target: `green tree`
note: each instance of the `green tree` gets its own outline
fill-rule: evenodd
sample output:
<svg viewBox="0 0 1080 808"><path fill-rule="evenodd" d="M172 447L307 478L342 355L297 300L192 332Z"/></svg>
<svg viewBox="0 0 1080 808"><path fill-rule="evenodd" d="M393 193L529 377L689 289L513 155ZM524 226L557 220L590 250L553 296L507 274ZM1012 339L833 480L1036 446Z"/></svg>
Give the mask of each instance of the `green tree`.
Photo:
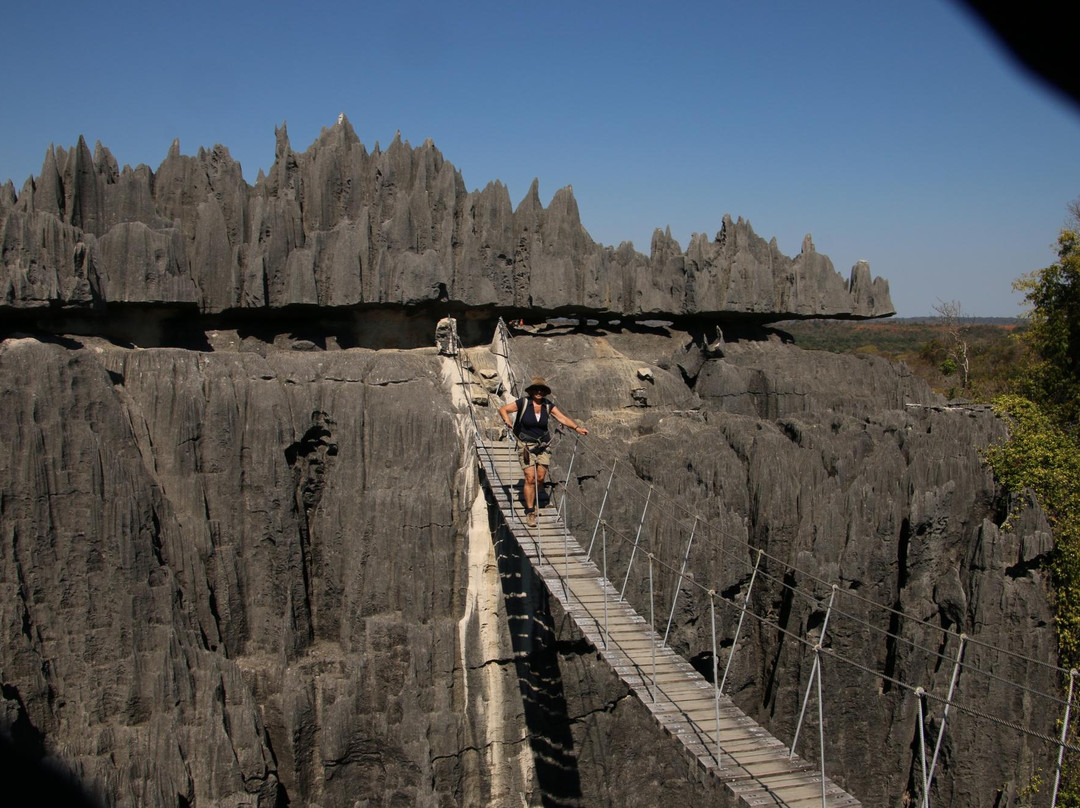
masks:
<svg viewBox="0 0 1080 808"><path fill-rule="evenodd" d="M1024 293L1026 302L1032 306L1024 338L1032 354L1032 361L1021 377L1019 392L1040 405L1066 431L1075 433L1080 425L1080 219L1073 228L1067 227L1061 231L1058 241L1058 261L1052 265L1024 276L1014 284L1014 288ZM1072 207L1075 219L1080 212L1079 199Z"/></svg>
<svg viewBox="0 0 1080 808"><path fill-rule="evenodd" d="M1074 439L1063 432L1039 405L1021 396L1006 395L995 399L995 410L1011 419L1010 438L1005 444L990 447L985 454L997 480L1014 492L1029 489L1034 492L1054 528L1055 550L1051 563L1055 591L1059 648L1063 663L1069 666L1080 665L1080 448Z"/></svg>
<svg viewBox="0 0 1080 808"><path fill-rule="evenodd" d="M1033 490L1047 515L1054 531L1054 550L1050 561L1060 662L1067 667L1080 666L1080 234L1080 199L1070 205L1072 220L1059 234L1057 263L1022 277L1014 284L1031 306L1029 324L1022 337L1029 354L1017 378L1016 394L995 398L995 409L1011 418L1009 441L989 449L985 455L998 480L1012 491ZM1058 804L1064 808L1080 808L1080 759L1070 752Z"/></svg>

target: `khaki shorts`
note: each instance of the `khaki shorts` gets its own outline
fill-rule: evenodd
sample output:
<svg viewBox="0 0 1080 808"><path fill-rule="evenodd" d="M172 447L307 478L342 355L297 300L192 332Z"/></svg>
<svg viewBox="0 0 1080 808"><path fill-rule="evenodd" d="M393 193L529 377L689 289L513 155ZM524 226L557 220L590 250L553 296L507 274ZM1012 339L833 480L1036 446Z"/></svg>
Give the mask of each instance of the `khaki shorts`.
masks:
<svg viewBox="0 0 1080 808"><path fill-rule="evenodd" d="M528 449L529 444L519 440L518 445L520 466L524 470L531 467L535 464L540 466L549 467L551 463L551 458L550 449L546 448L538 454L534 454Z"/></svg>

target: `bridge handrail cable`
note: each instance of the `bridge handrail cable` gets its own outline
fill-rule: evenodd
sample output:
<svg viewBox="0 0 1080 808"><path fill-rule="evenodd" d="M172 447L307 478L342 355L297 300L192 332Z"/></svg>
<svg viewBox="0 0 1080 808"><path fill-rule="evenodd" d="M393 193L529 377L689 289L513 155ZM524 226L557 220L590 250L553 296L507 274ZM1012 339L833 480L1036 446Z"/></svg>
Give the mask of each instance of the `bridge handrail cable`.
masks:
<svg viewBox="0 0 1080 808"><path fill-rule="evenodd" d="M615 473L620 462L626 466L625 458L606 459L599 449L576 436L575 451L590 453L606 467L612 466L611 478L633 487L643 486L649 489L649 497L659 495L660 502L655 507L671 515L676 511L694 519L696 526L704 528L704 540L718 552L756 570L755 574L761 576L820 609L824 599L800 590L799 585L792 585L785 579L751 564L741 553L729 550L712 535L717 534L802 579L801 583L817 583L844 597L849 597L904 621L941 633L943 637L942 648L952 639L977 645L990 651L1045 668L1071 678L1077 674L1059 666L975 639L929 622L840 587L753 547L746 538L706 522L676 499L637 476ZM1012 730L1076 752L1080 747L1066 741L1064 733L1060 739L958 701L953 696L943 697L872 668L829 647L823 647L755 612L747 602L738 603L712 588L707 587L649 551L649 560L677 577L673 597L683 585L696 589L713 600L717 598L730 607L781 633L802 646L860 670L876 679L889 682L915 695ZM830 601L829 611L875 633L923 652L942 661L954 662L940 651L924 647L914 641L834 606ZM1035 689L985 670L958 657L955 662L957 672L962 669L969 673L976 673L1035 697L1046 699L1058 705L1071 706L1070 700ZM500 320L497 335L508 372L513 373L514 360L510 334L504 323ZM568 485L563 485L563 496L601 522L601 513L572 491ZM604 521L604 542L609 531L613 537L627 545L635 544L635 553L641 546L616 526ZM471 396L467 395L470 415L477 437L483 435ZM463 388L469 390L459 355L457 364ZM736 651L732 645L729 657ZM488 392L489 404L493 396Z"/></svg>
<svg viewBox="0 0 1080 808"><path fill-rule="evenodd" d="M624 483L647 488L676 511L681 511L688 520L696 520L700 528L706 528L705 538L722 553L737 560L749 569L753 567L747 557L731 552L711 539L711 534L717 534L740 545L755 556L760 550L767 560L829 590L837 583L819 577L752 545L744 537L714 525L664 491L643 480L635 474L628 475L615 471L614 478ZM841 586L837 592L843 597L850 598L887 614L921 626L926 630L940 633L948 638L942 642L943 647L949 640L960 640L960 633L863 596ZM1071 671L1058 665L965 635L967 642L1020 661L1042 667L1067 678ZM586 442L575 436L580 446L607 467L616 468L619 464L626 465L625 459L601 449L592 441ZM907 643L926 653L951 661L948 657L933 649L923 647L897 634L879 628L855 616L845 613L847 617L891 638ZM498 326L508 364L512 368L515 364L512 333L501 319ZM961 663L965 670L975 671L980 669L969 663ZM1040 694L1062 704L1065 700L1046 694Z"/></svg>
<svg viewBox="0 0 1080 808"><path fill-rule="evenodd" d="M739 536L716 526L693 513L669 496L635 476L620 475L616 470L614 478L621 481L631 480L648 486L659 501L653 510L678 518L678 514L664 507L664 502L670 503L685 516L694 516L701 541L709 544L725 557L733 559L749 572L755 567L744 554L730 551L723 543L714 541L710 533L718 533L756 554L758 550ZM939 650L925 646L910 638L885 628L834 605L833 612L870 631L945 662L952 663L952 658ZM843 588L838 588L838 595L848 597L884 612L943 635L942 648L951 640L959 641L961 634L862 596ZM1064 705L1067 699L1000 676L970 661L970 656L959 664L963 671L978 674L1028 694L1043 698L1055 704ZM1064 677L1069 676L1069 671L1056 665L964 635L966 642L1015 659L1049 669ZM825 597L805 594L777 574L760 569L757 574L800 597L819 606ZM764 552L762 556L779 566L808 580L826 586L831 586L827 581ZM609 523L610 527L623 542L630 540L627 536ZM690 579L688 584L707 592L710 588ZM591 446L584 446L584 451L601 457Z"/></svg>
<svg viewBox="0 0 1080 808"><path fill-rule="evenodd" d="M943 662L953 663L955 659L938 650L926 648L910 639L838 609L834 604L832 608L833 620L841 617L882 636L905 644ZM743 605L713 588L681 573L679 567L653 554L657 567L681 579L678 585L697 590L700 594L713 596L737 611L743 612ZM962 660L959 667L968 673L984 676L1028 695L1044 699L1057 705L1066 705L1067 699L1006 678ZM823 652L838 660L914 693L922 686L901 680L882 671L875 671L852 658L825 647ZM824 609L826 600L802 591L776 575L759 569L757 576L770 581L818 609ZM801 635L783 627L747 605L746 612L761 624L766 625L809 649L813 649L814 644ZM566 491L566 496L578 507L595 519L601 515L582 497ZM629 546L633 546L633 539L615 525L605 522L609 536ZM971 642L970 636L963 635L967 643ZM1032 730L1039 738L1045 737ZM837 588L838 595L844 591ZM961 635L954 634L958 641Z"/></svg>
<svg viewBox="0 0 1080 808"><path fill-rule="evenodd" d="M753 566L745 555L729 550L712 538L712 534L718 534L756 555L759 550L742 537L712 523L692 511L669 494L634 475L620 474L617 470L615 480L645 486L653 490L655 496L683 515L688 520L697 519L699 528L705 528L704 538L722 554L744 565L750 570ZM848 589L841 587L837 592L842 596L862 603L887 614L921 626L927 630L941 633L951 639L959 639L960 633L866 597ZM1026 663L1046 668L1064 677L1069 676L1069 669L1002 647L966 635L968 642ZM830 588L835 584L766 552L763 556L771 562L796 574L802 579L816 583L825 588ZM940 656L943 660L950 658L933 649L921 646L901 636L883 629L849 613L843 613L849 618L890 637L910 644L928 654ZM592 445L582 444L586 453L591 453L607 467L621 461L625 466L625 459L610 454L606 457ZM962 663L966 670L977 669L969 663ZM676 516L670 508L666 513ZM663 505L652 506L663 509Z"/></svg>

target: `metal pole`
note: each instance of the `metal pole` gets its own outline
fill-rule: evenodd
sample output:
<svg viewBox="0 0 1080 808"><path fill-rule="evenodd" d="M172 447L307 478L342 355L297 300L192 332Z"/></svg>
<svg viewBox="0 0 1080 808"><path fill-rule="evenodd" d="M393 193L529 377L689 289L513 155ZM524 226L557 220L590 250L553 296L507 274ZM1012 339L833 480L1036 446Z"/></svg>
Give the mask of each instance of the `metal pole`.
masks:
<svg viewBox="0 0 1080 808"><path fill-rule="evenodd" d="M513 464L518 455L517 441L510 430L508 434L509 449L507 455L508 462L507 477L507 485L512 486L511 481L514 479L513 474ZM516 505L515 496L511 486L508 491L508 497L510 501L512 517L516 515ZM521 484L525 485L524 478Z"/></svg>
<svg viewBox="0 0 1080 808"><path fill-rule="evenodd" d="M606 547L606 520L602 524L602 553L603 583L600 585L602 590L608 583ZM604 616L604 622L605 648L607 647L610 637L608 623L608 599L605 594L603 598Z"/></svg>
<svg viewBox="0 0 1080 808"><path fill-rule="evenodd" d="M575 435L574 449L563 484L562 498L556 512L562 520L563 533L564 567L563 583L564 597L568 597L568 580L569 576L568 561L568 550L569 536L568 525L569 521L568 514L569 503L567 497L568 484L576 458L580 437Z"/></svg>
<svg viewBox="0 0 1080 808"><path fill-rule="evenodd" d="M1065 748L1070 719L1071 705L1071 701L1073 696L1075 679L1077 675L1077 669L1070 669L1068 695L1064 715L1055 775L1051 804L1051 808L1056 808L1057 798Z"/></svg>
<svg viewBox="0 0 1080 808"><path fill-rule="evenodd" d="M543 555L541 542L540 519L539 478L539 467L538 456L530 452L533 461L534 481L534 503L533 512L536 519L535 541L536 543L538 570L543 561Z"/></svg>
<svg viewBox="0 0 1080 808"><path fill-rule="evenodd" d="M822 680L823 676L821 671L820 656L821 646L820 641L815 649L815 653L818 660L818 665L819 673L817 679L818 713L819 723L819 751L821 782L821 802L822 808L826 808L826 788L825 753L822 689Z"/></svg>
<svg viewBox="0 0 1080 808"><path fill-rule="evenodd" d="M712 667L714 690L714 726L716 734L716 761L718 769L721 764L720 755L721 751L720 740L720 728L719 693L717 677L718 669L715 609L715 590L710 589L709 593L712 640Z"/></svg>
<svg viewBox="0 0 1080 808"><path fill-rule="evenodd" d="M925 795L929 789L929 783L927 775L926 760L925 727L925 717L923 704L925 692L921 686L916 689L915 693L917 698L919 717L919 725L918 725L920 745L920 758L923 792Z"/></svg>
<svg viewBox="0 0 1080 808"><path fill-rule="evenodd" d="M598 514L596 524L587 552L587 557L591 558L591 554L600 524L614 475L617 462L616 460L613 465Z"/></svg>
<svg viewBox="0 0 1080 808"><path fill-rule="evenodd" d="M566 518L563 514L563 507L566 501L566 495L568 484L576 457L577 452L580 439L580 436L575 436L574 448L569 466L563 484L563 493L557 511L561 515L565 522Z"/></svg>
<svg viewBox="0 0 1080 808"><path fill-rule="evenodd" d="M563 581L564 597L568 598L569 562L568 563L569 549L568 514L569 502L565 503L566 508L566 512L563 518L563 539L564 561L564 570Z"/></svg>
<svg viewBox="0 0 1080 808"><path fill-rule="evenodd" d="M815 655L807 688L805 692L799 719L795 732L794 737L789 755L789 760L793 759L796 752L796 748L808 703L809 696L817 675L819 662L819 657L815 652Z"/></svg>
<svg viewBox="0 0 1080 808"><path fill-rule="evenodd" d="M696 530L696 525L699 518L695 517L692 529L680 571L679 575L676 582L672 605L663 641L666 646L677 602L678 596L680 592L686 565Z"/></svg>
<svg viewBox="0 0 1080 808"><path fill-rule="evenodd" d="M649 583L650 605L650 628L655 632L653 569L654 556L652 552L648 552L649 568ZM651 642L652 668L652 701L656 702L656 642Z"/></svg>
<svg viewBox="0 0 1080 808"><path fill-rule="evenodd" d="M928 774L927 785L924 792L922 808L929 808L929 785L932 780L942 742L948 714L957 681L966 642L966 634L959 634L960 643L948 692L937 739Z"/></svg>
<svg viewBox="0 0 1080 808"><path fill-rule="evenodd" d="M818 642L814 647L815 657L807 687L804 697L800 714L790 752L789 760L794 757L811 690L820 674L820 652L825 636L833 602L838 587L833 584L829 603L823 623L821 632Z"/></svg>
<svg viewBox="0 0 1080 808"><path fill-rule="evenodd" d="M743 603L737 627L734 638L725 667L724 675L721 681L720 688L721 694L728 676L731 664L737 645L747 610L748 604L763 554L763 550L759 549L757 558Z"/></svg>
<svg viewBox="0 0 1080 808"><path fill-rule="evenodd" d="M639 544L639 540L645 518L654 487L650 487L645 505L639 522L639 526L636 534L631 556L622 587L620 591L620 600L624 600L625 591L635 557Z"/></svg>
<svg viewBox="0 0 1080 808"><path fill-rule="evenodd" d="M826 633L831 614L831 611L836 593L838 589L838 585L832 585L829 604L823 623L821 633L819 639L819 644L823 644Z"/></svg>

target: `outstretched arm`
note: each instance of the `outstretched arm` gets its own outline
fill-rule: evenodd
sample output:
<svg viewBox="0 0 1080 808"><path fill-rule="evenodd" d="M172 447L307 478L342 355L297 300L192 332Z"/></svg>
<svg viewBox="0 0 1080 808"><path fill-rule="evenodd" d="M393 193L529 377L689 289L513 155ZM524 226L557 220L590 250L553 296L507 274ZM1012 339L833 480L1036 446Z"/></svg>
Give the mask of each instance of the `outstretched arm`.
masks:
<svg viewBox="0 0 1080 808"><path fill-rule="evenodd" d="M570 418L560 411L558 407L552 407L550 414L560 423L574 430L580 434L588 434L588 429L577 424Z"/></svg>
<svg viewBox="0 0 1080 808"><path fill-rule="evenodd" d="M503 406L498 411L499 415L506 425L508 427L513 428L513 421L509 415L517 412L518 408L517 400L515 399Z"/></svg>

